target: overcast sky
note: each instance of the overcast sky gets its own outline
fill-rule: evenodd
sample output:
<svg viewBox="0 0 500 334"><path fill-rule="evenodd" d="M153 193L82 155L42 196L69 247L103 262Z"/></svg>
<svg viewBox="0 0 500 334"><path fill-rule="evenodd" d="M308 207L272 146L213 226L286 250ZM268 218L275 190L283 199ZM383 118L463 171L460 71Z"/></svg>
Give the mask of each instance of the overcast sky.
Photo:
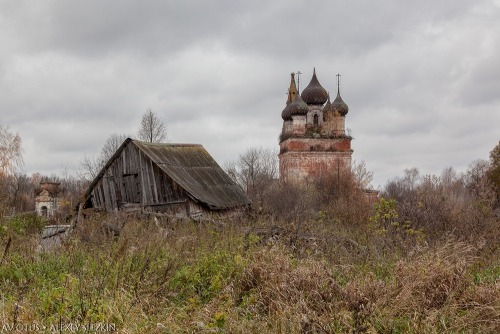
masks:
<svg viewBox="0 0 500 334"><path fill-rule="evenodd" d="M375 175L374 186L383 186L388 179L402 175L405 168L416 167L423 173L438 173L449 165L462 172L472 160L485 159L500 139L500 0L435 0L295 1L291 0L117 1L16 0L0 2L0 123L19 133L23 141L26 173L59 174L65 169L76 169L84 156L97 156L108 136L114 133L135 136L143 113L150 108L167 122L169 142L201 143L221 165L252 147L278 147L278 137L282 125L281 112L285 105L291 72L301 71L301 89L307 86L315 66L320 84L335 94L337 73L342 74L341 95L350 108L345 121L353 136L354 160L364 160Z"/></svg>

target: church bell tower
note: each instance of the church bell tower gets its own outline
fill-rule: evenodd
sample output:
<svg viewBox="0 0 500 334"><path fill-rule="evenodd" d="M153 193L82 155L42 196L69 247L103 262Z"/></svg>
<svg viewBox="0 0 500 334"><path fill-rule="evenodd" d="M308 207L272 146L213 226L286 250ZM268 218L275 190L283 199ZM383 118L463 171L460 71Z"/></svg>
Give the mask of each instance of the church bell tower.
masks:
<svg viewBox="0 0 500 334"><path fill-rule="evenodd" d="M337 75L337 96L332 103L328 93L320 84L314 68L310 84L299 94L295 81L295 74L292 73L286 106L282 112L283 125L280 137L280 149L279 158L280 180L284 182L297 182L310 181L338 170L340 168L350 168L352 152L351 145L352 137L345 133L345 117L349 110L347 105L340 96L340 74Z"/></svg>

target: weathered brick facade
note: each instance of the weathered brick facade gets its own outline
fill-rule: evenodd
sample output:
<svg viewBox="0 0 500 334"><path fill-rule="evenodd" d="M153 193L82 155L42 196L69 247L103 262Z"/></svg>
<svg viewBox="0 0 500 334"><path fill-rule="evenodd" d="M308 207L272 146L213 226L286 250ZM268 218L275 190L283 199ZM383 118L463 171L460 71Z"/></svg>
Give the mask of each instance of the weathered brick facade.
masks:
<svg viewBox="0 0 500 334"><path fill-rule="evenodd" d="M60 188L60 183L54 182L41 182L39 188L35 189L35 208L38 215L43 217L50 218L54 217L60 208L61 204L61 198L60 196L62 191Z"/></svg>
<svg viewBox="0 0 500 334"><path fill-rule="evenodd" d="M314 179L324 174L334 172L345 166L350 166L352 153L351 144L352 137L345 133L345 116L348 111L348 107L342 100L338 89L337 98L331 103L328 93L320 84L314 71L311 81L307 87L299 95L295 83L294 73L292 73L287 103L282 113L283 126L280 138L280 150L279 159L281 180L285 182L294 182Z"/></svg>

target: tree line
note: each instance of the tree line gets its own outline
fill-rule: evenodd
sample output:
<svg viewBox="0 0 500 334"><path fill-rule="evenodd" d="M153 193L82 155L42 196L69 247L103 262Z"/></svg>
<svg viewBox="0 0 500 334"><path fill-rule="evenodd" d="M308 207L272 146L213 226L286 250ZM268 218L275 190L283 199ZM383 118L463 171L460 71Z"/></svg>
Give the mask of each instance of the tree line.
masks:
<svg viewBox="0 0 500 334"><path fill-rule="evenodd" d="M471 162L465 172L460 173L451 167L444 168L440 175L423 175L417 167L404 170L403 175L391 178L380 191L376 203L367 195L373 175L367 168L363 161L330 173L326 173L315 181L305 184L285 184L277 182L278 172L277 151L263 148L250 148L234 161L225 164L225 168L228 174L241 188L253 202L254 212L270 216L275 221L285 221L297 227L304 222L317 219L318 215L324 215L344 226L370 226L381 233L381 244L388 241L400 244L396 246L410 249L419 239L424 238L429 242L435 241L449 234L466 238L488 238L499 236L497 226L500 215L500 141L490 152L489 160L482 159Z"/></svg>

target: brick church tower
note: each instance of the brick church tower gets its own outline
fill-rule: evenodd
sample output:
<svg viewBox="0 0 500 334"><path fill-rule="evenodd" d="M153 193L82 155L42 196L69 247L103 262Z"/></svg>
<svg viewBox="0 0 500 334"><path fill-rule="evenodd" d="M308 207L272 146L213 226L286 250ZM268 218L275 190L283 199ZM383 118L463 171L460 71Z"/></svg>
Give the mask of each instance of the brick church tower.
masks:
<svg viewBox="0 0 500 334"><path fill-rule="evenodd" d="M350 167L352 154L351 145L352 137L345 133L345 117L348 112L348 107L341 98L339 89L340 83L340 75L337 75L337 95L335 100L331 103L328 92L322 87L318 80L314 69L312 78L308 86L300 93L297 88L295 81L294 73L291 74L291 79L286 106L282 112L283 125L280 137L280 150L279 157L280 179L285 182L296 182L312 180L327 174L337 172L341 168Z"/></svg>

